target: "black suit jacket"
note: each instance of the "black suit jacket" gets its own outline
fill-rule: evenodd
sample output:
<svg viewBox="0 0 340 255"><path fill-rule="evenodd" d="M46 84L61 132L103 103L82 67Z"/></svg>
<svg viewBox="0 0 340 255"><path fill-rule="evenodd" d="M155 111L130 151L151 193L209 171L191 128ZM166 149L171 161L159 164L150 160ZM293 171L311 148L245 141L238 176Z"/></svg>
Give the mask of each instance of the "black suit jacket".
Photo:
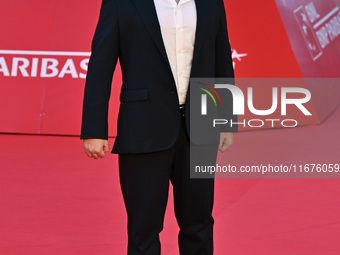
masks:
<svg viewBox="0 0 340 255"><path fill-rule="evenodd" d="M92 53L89 63L84 96L81 139L92 138L108 139L108 104L111 90L112 76L119 57L122 72L123 82L120 97L121 101L118 118L118 132L112 153L144 153L158 151L170 148L175 142L178 135L180 124L179 104L175 81L173 77L162 38L156 11L153 0L103 0L99 19L92 44ZM191 77L234 77L223 0L196 0L197 20L196 34L191 73ZM215 128L204 132L200 139L200 134L191 137L194 143L218 143L220 129ZM224 118L232 118L232 101L229 97L224 105ZM186 102L186 119L187 129L190 134L190 92L188 92ZM210 133L212 139L206 140L206 132Z"/></svg>

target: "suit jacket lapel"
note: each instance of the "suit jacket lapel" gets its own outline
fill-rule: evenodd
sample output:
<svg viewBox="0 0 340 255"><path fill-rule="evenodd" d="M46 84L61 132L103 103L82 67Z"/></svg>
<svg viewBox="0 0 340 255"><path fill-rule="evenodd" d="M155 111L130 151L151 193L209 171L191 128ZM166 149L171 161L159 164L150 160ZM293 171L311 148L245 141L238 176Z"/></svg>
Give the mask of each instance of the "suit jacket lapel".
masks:
<svg viewBox="0 0 340 255"><path fill-rule="evenodd" d="M198 54L200 49L202 45L203 40L205 36L206 29L208 28L209 20L209 16L211 19L211 0L195 0L197 15L197 23L195 41L194 54L193 56L192 67L195 65L198 59Z"/></svg>
<svg viewBox="0 0 340 255"><path fill-rule="evenodd" d="M167 55L163 41L160 27L154 2L153 0L131 0L135 7L141 19L144 23L149 32L156 44L160 52L168 64L170 69L170 63L169 63Z"/></svg>
<svg viewBox="0 0 340 255"><path fill-rule="evenodd" d="M163 41L160 27L155 6L153 0L131 0L135 7L137 11L148 30L163 57L167 63L169 70L172 74L170 65L165 48ZM198 54L204 38L205 36L205 32L208 26L209 20L210 15L211 17L211 0L195 0L197 15L197 23L195 41L195 45L192 64L192 70L198 59Z"/></svg>

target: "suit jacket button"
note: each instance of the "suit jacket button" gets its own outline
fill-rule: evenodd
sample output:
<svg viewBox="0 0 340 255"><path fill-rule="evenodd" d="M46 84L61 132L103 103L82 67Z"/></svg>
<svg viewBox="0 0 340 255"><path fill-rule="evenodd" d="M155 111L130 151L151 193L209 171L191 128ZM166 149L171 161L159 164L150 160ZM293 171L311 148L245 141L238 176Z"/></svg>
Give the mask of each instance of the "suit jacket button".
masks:
<svg viewBox="0 0 340 255"><path fill-rule="evenodd" d="M173 90L170 92L173 94L177 93Z"/></svg>

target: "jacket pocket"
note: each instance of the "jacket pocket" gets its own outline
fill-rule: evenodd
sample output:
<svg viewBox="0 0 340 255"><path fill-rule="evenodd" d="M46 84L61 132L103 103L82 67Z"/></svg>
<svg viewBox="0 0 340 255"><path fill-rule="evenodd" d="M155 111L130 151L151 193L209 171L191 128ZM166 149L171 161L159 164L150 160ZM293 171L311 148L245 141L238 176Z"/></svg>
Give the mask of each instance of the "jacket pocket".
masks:
<svg viewBox="0 0 340 255"><path fill-rule="evenodd" d="M122 90L120 96L120 101L123 102L139 101L143 100L147 100L148 98L148 90L146 89L131 89L129 90Z"/></svg>

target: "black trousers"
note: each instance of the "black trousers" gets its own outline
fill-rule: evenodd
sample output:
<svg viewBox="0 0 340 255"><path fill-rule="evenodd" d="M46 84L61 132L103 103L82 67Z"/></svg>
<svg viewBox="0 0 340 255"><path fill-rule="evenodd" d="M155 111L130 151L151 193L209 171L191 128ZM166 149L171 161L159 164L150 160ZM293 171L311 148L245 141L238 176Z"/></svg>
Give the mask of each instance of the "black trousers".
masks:
<svg viewBox="0 0 340 255"><path fill-rule="evenodd" d="M159 255L161 250L159 236L163 228L164 216L168 199L169 181L173 184L175 214L180 230L178 237L179 250L181 255L213 255L213 227L214 221L212 214L214 195L214 178L196 179L190 178L190 150L197 150L215 165L217 153L217 145L196 146L191 144L185 128L184 117L182 113L181 120L181 129L177 140L174 146L167 150L143 154L119 154L119 167L121 188L128 216L128 255Z"/></svg>

